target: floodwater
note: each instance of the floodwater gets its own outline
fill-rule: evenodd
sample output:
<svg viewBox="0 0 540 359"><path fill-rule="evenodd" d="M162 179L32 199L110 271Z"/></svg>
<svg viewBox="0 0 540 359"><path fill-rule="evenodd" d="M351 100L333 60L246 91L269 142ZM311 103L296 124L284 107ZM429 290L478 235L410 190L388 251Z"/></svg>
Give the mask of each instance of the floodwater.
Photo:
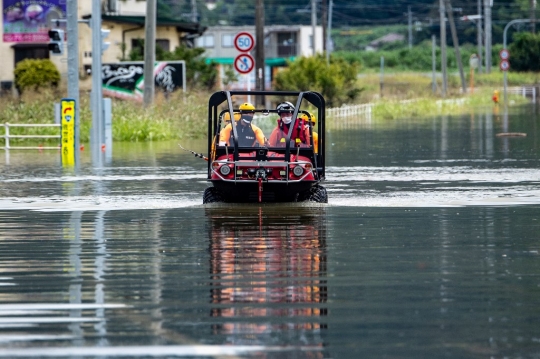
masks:
<svg viewBox="0 0 540 359"><path fill-rule="evenodd" d="M207 163L180 150L175 143L141 144L115 144L113 159L100 168L93 168L86 152L79 172L61 168L58 153L11 152L0 165L0 357L48 358L178 357L297 358L540 358L540 120L535 107L512 108L507 118L487 107L469 115L378 122L341 123L330 128L327 139L327 176L328 204L201 205ZM198 152L205 150L205 141L190 141L181 144ZM523 132L525 137L498 137L500 132Z"/></svg>

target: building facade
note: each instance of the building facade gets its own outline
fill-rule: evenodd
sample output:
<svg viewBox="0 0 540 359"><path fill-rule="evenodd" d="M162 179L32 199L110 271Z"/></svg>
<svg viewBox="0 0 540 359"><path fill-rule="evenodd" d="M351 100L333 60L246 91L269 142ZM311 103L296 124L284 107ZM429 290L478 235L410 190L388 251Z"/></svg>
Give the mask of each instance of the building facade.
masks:
<svg viewBox="0 0 540 359"><path fill-rule="evenodd" d="M67 72L67 44L64 43L64 55L50 55L48 48L48 30L52 28L66 29L66 0L29 0L25 1L3 0L2 22L0 50L2 65L0 69L0 87L5 91L13 90L14 70L17 63L27 58L41 59L48 58L54 63L64 78ZM110 31L106 41L110 43L109 48L103 52L102 63L115 63L127 58L131 50L137 49L142 52L143 44L140 40L145 38L144 26L145 22L146 2L135 0L102 0L102 29ZM156 44L169 52L185 41L189 41L203 33L204 29L199 24L158 17L156 29ZM79 72L83 88L90 71L92 60L92 30L85 22L79 22L78 29L79 57ZM78 1L78 19L89 20L92 15L92 0Z"/></svg>
<svg viewBox="0 0 540 359"><path fill-rule="evenodd" d="M273 25L264 27L265 83L265 89L271 88L272 81L276 72L286 65L288 61L300 56L308 57L314 55L313 44L313 26L289 26ZM227 71L233 68L235 59L239 54L234 45L234 39L239 32L249 32L255 40L255 26L217 26L208 27L204 33L196 39L195 45L205 49L204 55L207 60L219 64L221 88L240 89L253 89L255 85L255 71L240 77L238 81L232 82L228 86L224 84ZM323 29L318 25L315 29L315 53L323 53ZM250 53L255 58L255 48Z"/></svg>

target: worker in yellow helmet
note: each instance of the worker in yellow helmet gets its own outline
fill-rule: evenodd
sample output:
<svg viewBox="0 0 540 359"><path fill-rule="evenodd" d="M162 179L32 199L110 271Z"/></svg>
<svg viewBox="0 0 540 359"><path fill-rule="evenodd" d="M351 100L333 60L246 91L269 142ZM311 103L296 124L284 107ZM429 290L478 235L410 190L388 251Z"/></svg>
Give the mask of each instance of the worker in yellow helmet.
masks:
<svg viewBox="0 0 540 359"><path fill-rule="evenodd" d="M252 147L258 142L260 146L264 146L266 142L266 139L262 130L251 123L255 112L255 107L250 103L243 103L239 107L241 118L238 122L237 128L239 146L246 147ZM228 124L220 134L219 145L221 146L230 145L230 140L232 132L232 125Z"/></svg>
<svg viewBox="0 0 540 359"><path fill-rule="evenodd" d="M308 126L312 127L312 134L314 150L315 153L318 153L318 133L314 131L317 122L316 117L312 113L308 112L308 114L304 113L301 114L300 118L304 120L308 125Z"/></svg>
<svg viewBox="0 0 540 359"><path fill-rule="evenodd" d="M230 123L230 112L226 111L228 112L224 113L222 118L227 124ZM234 115L234 119L235 121L239 121L241 117L241 114L238 112L234 112L233 115Z"/></svg>

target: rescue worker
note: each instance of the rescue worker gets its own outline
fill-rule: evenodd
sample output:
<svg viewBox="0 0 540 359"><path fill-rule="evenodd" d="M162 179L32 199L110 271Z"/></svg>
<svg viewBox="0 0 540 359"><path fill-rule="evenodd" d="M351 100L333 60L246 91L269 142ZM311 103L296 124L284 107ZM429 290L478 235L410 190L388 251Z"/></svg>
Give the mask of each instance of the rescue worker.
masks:
<svg viewBox="0 0 540 359"><path fill-rule="evenodd" d="M498 90L494 90L493 94L492 99L495 104L498 104L499 102L499 92Z"/></svg>
<svg viewBox="0 0 540 359"><path fill-rule="evenodd" d="M300 117L301 118L307 123L306 127L307 127L309 131L309 127L312 127L312 134L314 150L314 153L318 153L318 133L314 130L316 127L316 117L312 113L308 112L308 114L303 113Z"/></svg>
<svg viewBox="0 0 540 359"><path fill-rule="evenodd" d="M237 123L236 129L238 134L238 145L244 147L253 147L257 143L261 146L265 146L266 142L266 139L261 129L251 123L253 119L255 107L250 103L244 103L239 107L241 118ZM219 146L229 146L232 133L232 125L228 124L220 133Z"/></svg>
<svg viewBox="0 0 540 359"><path fill-rule="evenodd" d="M269 146L274 147L285 147L286 145L285 141L286 137L290 131L290 126L292 122L292 115L295 109L294 105L289 102L281 102L276 108L277 112L279 115L278 123L276 127L272 132L269 139ZM310 145L309 128L306 128L306 125L302 119L298 119L292 133L290 138L292 142L291 146L296 147L304 147Z"/></svg>

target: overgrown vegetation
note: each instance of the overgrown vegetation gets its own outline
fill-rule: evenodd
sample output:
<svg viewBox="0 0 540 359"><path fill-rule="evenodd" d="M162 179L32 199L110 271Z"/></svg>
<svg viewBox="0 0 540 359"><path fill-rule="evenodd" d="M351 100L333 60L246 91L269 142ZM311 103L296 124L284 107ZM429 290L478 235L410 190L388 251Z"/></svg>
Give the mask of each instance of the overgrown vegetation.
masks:
<svg viewBox="0 0 540 359"><path fill-rule="evenodd" d="M113 99L113 141L151 141L193 138L201 138L206 136L207 127L206 123L208 95L206 93L192 92L188 95L184 95L180 92L175 92L167 100L162 97L158 96L154 105L147 108L138 103ZM54 110L53 103L58 102L60 98L50 87L39 92L27 91L18 99L0 97L0 123L30 123L34 124L47 123L54 123ZM89 95L81 93L80 102L80 139L81 143L89 142L89 138L92 121ZM46 128L33 127L29 128L10 128L10 134L55 135L59 133L57 128ZM29 140L36 143L51 142L59 142L55 140L45 141L46 140ZM12 139L11 143L23 142L21 139ZM0 130L2 135L4 130Z"/></svg>
<svg viewBox="0 0 540 359"><path fill-rule="evenodd" d="M18 62L14 70L15 84L19 92L23 92L29 89L32 89L36 91L44 87L56 87L59 83L61 78L60 73L54 64L48 59L25 59L19 62Z"/></svg>
<svg viewBox="0 0 540 359"><path fill-rule="evenodd" d="M509 48L511 54L510 63L512 69L519 72L524 71L540 71L540 35L527 32L515 34L514 41Z"/></svg>
<svg viewBox="0 0 540 359"><path fill-rule="evenodd" d="M359 69L358 65L354 62L348 62L339 58L334 58L328 63L323 55L308 57L301 57L290 63L288 67L278 73L275 79L275 90L316 91L321 93L325 99L328 106L340 106L345 103L355 102L354 101L362 91L356 79Z"/></svg>

